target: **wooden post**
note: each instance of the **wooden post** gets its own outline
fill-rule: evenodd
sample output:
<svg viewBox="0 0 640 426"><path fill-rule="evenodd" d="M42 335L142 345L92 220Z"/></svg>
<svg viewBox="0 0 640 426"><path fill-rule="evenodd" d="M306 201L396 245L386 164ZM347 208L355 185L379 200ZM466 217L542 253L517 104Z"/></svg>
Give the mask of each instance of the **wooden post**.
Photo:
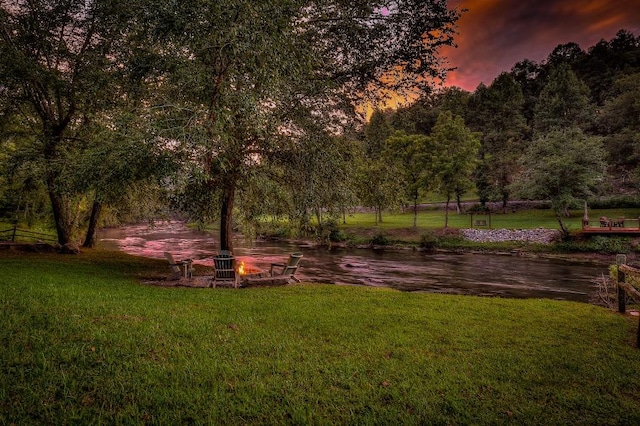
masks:
<svg viewBox="0 0 640 426"><path fill-rule="evenodd" d="M626 293L624 289L621 285L621 283L625 283L626 279L625 273L621 270L620 266L626 264L626 255L620 254L616 256L617 272L617 288L618 308L620 313L625 313L626 309Z"/></svg>
<svg viewBox="0 0 640 426"><path fill-rule="evenodd" d="M11 241L14 242L15 242L16 235L17 231L17 225L14 225L12 237Z"/></svg>

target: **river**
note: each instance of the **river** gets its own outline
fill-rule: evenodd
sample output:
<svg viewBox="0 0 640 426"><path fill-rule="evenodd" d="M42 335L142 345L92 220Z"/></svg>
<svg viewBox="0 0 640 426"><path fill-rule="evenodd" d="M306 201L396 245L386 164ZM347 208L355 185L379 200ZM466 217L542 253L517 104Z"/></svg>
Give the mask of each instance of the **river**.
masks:
<svg viewBox="0 0 640 426"><path fill-rule="evenodd" d="M329 250L325 247L274 241L259 241L248 244L240 238L234 241L234 255L249 268L268 270L271 263L286 262L289 253L300 252L304 254L297 276L306 281L353 285L389 287L404 291L416 291L520 298L544 298L590 302L597 291L595 279L608 272L606 267L565 261L491 254L435 254L409 250L337 248ZM104 229L100 233L99 247L151 258L164 258L164 251L170 251L176 259L191 258L195 260L197 275L197 264L212 266L212 257L218 250L216 236L188 228L181 222L162 222L152 227L141 225Z"/></svg>

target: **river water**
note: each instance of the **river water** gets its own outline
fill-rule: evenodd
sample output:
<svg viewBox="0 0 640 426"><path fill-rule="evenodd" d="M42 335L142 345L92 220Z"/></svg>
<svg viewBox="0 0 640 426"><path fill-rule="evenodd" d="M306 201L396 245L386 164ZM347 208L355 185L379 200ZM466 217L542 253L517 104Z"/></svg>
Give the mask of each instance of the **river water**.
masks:
<svg viewBox="0 0 640 426"><path fill-rule="evenodd" d="M248 244L240 238L234 241L234 255L250 269L268 270L271 263L285 262L291 252L302 252L304 256L296 276L306 281L353 285L389 287L405 291L416 291L521 298L544 298L590 302L597 291L596 279L607 272L607 267L556 260L525 258L507 255L479 254L435 254L409 250L334 249L274 241L259 241ZM215 235L187 228L184 224L177 222L165 222L154 226L140 225L101 230L99 246L106 249L119 250L135 255L163 259L165 250L171 252L176 259L193 258L196 264L212 266L212 257L218 250L217 239Z"/></svg>

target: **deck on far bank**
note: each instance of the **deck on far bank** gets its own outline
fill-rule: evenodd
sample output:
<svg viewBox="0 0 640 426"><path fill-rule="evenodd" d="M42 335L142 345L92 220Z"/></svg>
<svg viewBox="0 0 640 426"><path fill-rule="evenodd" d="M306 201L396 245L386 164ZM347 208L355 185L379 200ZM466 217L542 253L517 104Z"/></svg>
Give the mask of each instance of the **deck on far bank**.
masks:
<svg viewBox="0 0 640 426"><path fill-rule="evenodd" d="M631 219L622 217L614 218L601 217L597 220L583 220L583 225L582 230L584 234L613 235L636 235L640 236L640 218Z"/></svg>

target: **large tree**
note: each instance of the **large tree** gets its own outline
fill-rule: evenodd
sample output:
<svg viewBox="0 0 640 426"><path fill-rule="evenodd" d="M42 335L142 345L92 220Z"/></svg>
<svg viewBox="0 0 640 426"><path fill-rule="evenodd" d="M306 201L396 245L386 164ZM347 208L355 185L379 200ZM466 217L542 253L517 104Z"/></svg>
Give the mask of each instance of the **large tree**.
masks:
<svg viewBox="0 0 640 426"><path fill-rule="evenodd" d="M27 148L28 160L38 164L39 177L44 182L50 201L59 243L63 245L70 242L77 222L77 205L79 190L73 185L78 156L89 143L84 137L87 123L108 112L126 97L125 84L130 81L128 54L132 52L130 30L140 23L136 19L135 6L129 1L67 0L49 0L15 1L1 0L0 5L0 97L6 115L21 116L24 131L29 132L33 143Z"/></svg>
<svg viewBox="0 0 640 426"><path fill-rule="evenodd" d="M568 236L569 232L561 217L566 216L569 208L590 195L597 192L598 184L602 184L604 169L604 152L601 138L585 135L579 128L572 128L555 130L540 136L533 141L527 149L521 161L522 168L520 174L513 187L517 194L526 199L551 201L552 207L563 235Z"/></svg>
<svg viewBox="0 0 640 426"><path fill-rule="evenodd" d="M379 159L384 150L387 138L392 135L392 128L389 122L390 111L386 112L376 108L373 112L368 122L365 127L364 132L365 155L372 159Z"/></svg>
<svg viewBox="0 0 640 426"><path fill-rule="evenodd" d="M640 129L640 73L636 73L621 78L615 81L610 97L604 104L598 117L598 129L605 138L605 143L610 163L613 167L616 175L622 176L621 185L623 186L630 181L635 183L637 189L640 185Z"/></svg>
<svg viewBox="0 0 640 426"><path fill-rule="evenodd" d="M521 87L524 98L523 112L528 126L532 126L534 117L536 102L545 84L548 72L546 67L528 59L526 59L515 64L509 72Z"/></svg>
<svg viewBox="0 0 640 426"><path fill-rule="evenodd" d="M412 202L414 215L413 226L417 228L417 218L418 202L421 191L425 189L425 161L428 157L427 152L430 146L430 139L428 136L416 134L408 135L402 132L398 132L387 139L388 158L397 164L397 169L400 173L399 177L403 184L405 197Z"/></svg>
<svg viewBox="0 0 640 426"><path fill-rule="evenodd" d="M481 132L480 163L475 178L476 186L482 205L487 201L496 199L502 201L504 210L510 197L509 186L517 170L517 162L522 152L527 131L526 121L523 114L524 100L521 88L512 76L506 73L501 73L488 88L479 88L473 96L471 104L474 108L470 115L474 117L473 122L468 125L475 131Z"/></svg>
<svg viewBox="0 0 640 426"><path fill-rule="evenodd" d="M466 126L462 117L454 115L447 111L440 114L431 136L432 140L432 146L429 154L430 182L435 191L446 197L445 216L445 228L448 228L448 217L449 203L454 195L463 193L473 186L471 178L476 165L476 157L480 145L479 134L474 133Z"/></svg>
<svg viewBox="0 0 640 426"><path fill-rule="evenodd" d="M299 149L302 140L310 136L306 123L311 119L324 124L323 131L335 132L345 125L345 119L354 116L354 104L359 97L379 94L385 89L416 88L426 90L430 77L442 75L443 70L437 57L438 47L450 43L458 12L448 10L445 2L434 0L416 2L411 0L346 2L333 0L256 2L252 0L161 2L148 19L157 24L157 37L163 41L161 50L169 64L163 89L166 99L159 104L170 108L173 114L168 136L188 142L198 164L198 174L191 191L219 208L221 222L220 243L221 249L231 249L234 200L238 188L249 183L254 167L274 157L283 158L288 150ZM200 212L211 214L209 205Z"/></svg>
<svg viewBox="0 0 640 426"><path fill-rule="evenodd" d="M538 135L554 130L572 127L578 127L582 129L587 129L592 125L595 117L595 109L590 100L589 89L583 81L579 80L568 64L562 63L551 71L549 78L540 95L536 104L533 127L534 132Z"/></svg>
<svg viewBox="0 0 640 426"><path fill-rule="evenodd" d="M130 112L122 111L113 111L107 121L95 120L91 126L87 126L82 138L88 145L72 159L76 163L75 172L68 180L74 181L73 186L83 193L91 204L83 247L94 247L97 242L97 230L102 218L103 207L122 209L127 203L130 189L136 189L141 185L147 188L142 197L139 194L135 204L144 205L157 196L159 191L151 191L150 188L158 188L160 179L168 175L176 161L160 141L150 136L143 120ZM153 217L146 217L148 221Z"/></svg>
<svg viewBox="0 0 640 426"><path fill-rule="evenodd" d="M404 201L403 194L404 183L401 179L402 172L399 167L391 158L384 156L377 159L372 159L362 155L361 160L356 163L357 176L356 191L363 206L373 208L375 213L375 224L383 222L382 211L388 208L399 208Z"/></svg>

